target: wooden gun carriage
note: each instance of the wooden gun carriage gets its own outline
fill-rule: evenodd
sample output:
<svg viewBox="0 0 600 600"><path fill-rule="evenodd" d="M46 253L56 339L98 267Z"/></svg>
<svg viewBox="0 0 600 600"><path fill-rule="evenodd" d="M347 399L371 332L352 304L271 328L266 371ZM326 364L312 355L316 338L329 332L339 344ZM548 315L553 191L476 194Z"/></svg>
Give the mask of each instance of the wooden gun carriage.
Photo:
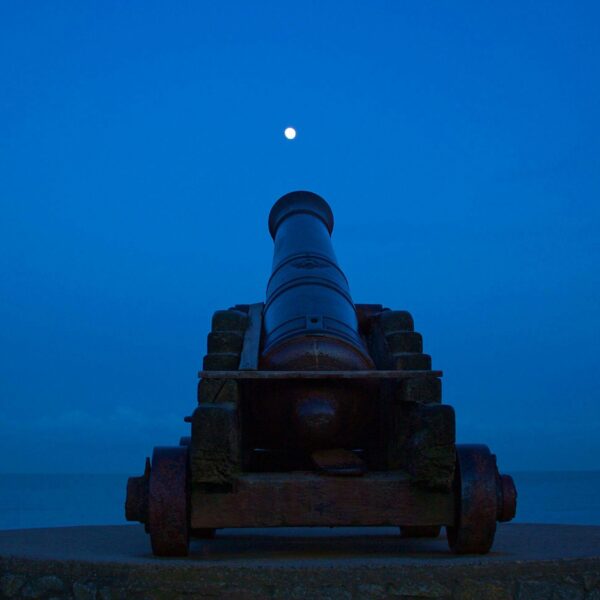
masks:
<svg viewBox="0 0 600 600"><path fill-rule="evenodd" d="M190 418L192 436L182 438L178 447L156 447L143 475L127 480L126 519L145 523L155 556L187 556L190 536L212 538L218 528L297 526L398 526L401 535L437 537L445 525L449 546L456 553L487 553L492 546L497 522L514 518L517 492L510 476L498 473L495 456L484 445L455 445L454 409L441 403L441 372L431 370L431 357L423 353L422 340L409 313L375 304L354 304L332 248L333 215L326 201L311 192L293 192L280 198L269 215L269 229L275 244L273 268L264 303L241 305L214 313L198 389L198 405Z"/></svg>

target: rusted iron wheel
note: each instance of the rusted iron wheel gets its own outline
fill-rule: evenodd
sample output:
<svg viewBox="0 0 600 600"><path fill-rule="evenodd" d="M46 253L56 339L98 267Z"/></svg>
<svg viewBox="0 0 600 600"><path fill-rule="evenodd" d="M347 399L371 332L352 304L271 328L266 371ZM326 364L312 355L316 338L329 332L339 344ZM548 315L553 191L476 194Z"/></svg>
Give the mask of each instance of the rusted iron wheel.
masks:
<svg viewBox="0 0 600 600"><path fill-rule="evenodd" d="M190 494L188 446L178 446L176 447L155 447L153 453L149 487L148 510L148 532L150 536L153 553L158 556L187 556L189 547Z"/></svg>
<svg viewBox="0 0 600 600"><path fill-rule="evenodd" d="M406 538L437 538L440 534L441 526L400 526L401 537Z"/></svg>
<svg viewBox="0 0 600 600"><path fill-rule="evenodd" d="M457 459L454 486L456 502L455 525L447 528L448 543L452 551L458 554L484 554L489 551L493 543L496 528L497 506L497 473L495 457L485 445L457 445Z"/></svg>

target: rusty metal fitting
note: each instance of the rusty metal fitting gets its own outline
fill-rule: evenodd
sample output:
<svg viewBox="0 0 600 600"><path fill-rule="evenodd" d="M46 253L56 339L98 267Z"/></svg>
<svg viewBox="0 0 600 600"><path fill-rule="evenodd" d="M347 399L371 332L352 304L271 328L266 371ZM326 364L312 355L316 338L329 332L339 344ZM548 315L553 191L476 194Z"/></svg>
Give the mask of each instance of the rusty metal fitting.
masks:
<svg viewBox="0 0 600 600"><path fill-rule="evenodd" d="M146 458L145 470L143 475L138 477L128 477L125 510L127 521L138 521L144 524L148 522L148 509L149 487L150 474L151 470L150 459Z"/></svg>
<svg viewBox="0 0 600 600"><path fill-rule="evenodd" d="M500 522L504 522L512 520L516 514L517 493L515 484L511 476L503 474L499 476L499 500L497 508L497 520Z"/></svg>

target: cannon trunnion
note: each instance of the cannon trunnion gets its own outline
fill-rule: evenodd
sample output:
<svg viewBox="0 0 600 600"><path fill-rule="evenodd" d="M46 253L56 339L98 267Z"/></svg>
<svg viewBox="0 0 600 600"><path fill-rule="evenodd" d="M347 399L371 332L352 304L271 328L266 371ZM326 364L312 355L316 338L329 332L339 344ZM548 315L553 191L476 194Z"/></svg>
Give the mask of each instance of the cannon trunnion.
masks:
<svg viewBox="0 0 600 600"><path fill-rule="evenodd" d="M214 313L198 387L198 407L186 421L191 422L191 437L182 438L178 446L155 448L142 476L128 479L126 505L126 519L144 523L156 556L180 556L188 554L190 537L212 538L220 527L396 525L401 535L436 537L445 525L449 546L456 553L487 553L492 546L497 522L512 520L516 509L516 489L510 476L499 474L495 457L484 445L455 445L454 409L441 403L441 371L434 371L409 313L374 304L353 304L347 281L336 260L331 243L333 215L325 200L309 192L293 192L282 197L272 208L268 226L276 247L265 303L239 305Z"/></svg>

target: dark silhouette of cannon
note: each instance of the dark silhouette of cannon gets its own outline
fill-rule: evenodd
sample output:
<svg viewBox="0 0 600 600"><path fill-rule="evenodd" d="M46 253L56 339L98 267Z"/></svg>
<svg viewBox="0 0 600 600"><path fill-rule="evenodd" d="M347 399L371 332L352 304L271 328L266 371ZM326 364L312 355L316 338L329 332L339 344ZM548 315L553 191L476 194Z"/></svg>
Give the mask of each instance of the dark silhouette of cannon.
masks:
<svg viewBox="0 0 600 600"><path fill-rule="evenodd" d="M414 331L413 319L407 311L390 310L378 304L353 304L346 278L337 263L331 242L334 215L323 198L309 192L293 192L282 197L271 209L268 227L275 244L273 266L265 303L241 305L214 313L198 389L198 405L191 417L191 437L182 438L178 447L156 447L142 477L131 477L127 484L126 519L144 523L156 556L186 556L191 535L210 539L220 527L396 525L403 536L437 537L445 525L449 546L456 553L487 553L492 546L497 522L512 520L516 509L516 489L510 476L498 473L495 456L484 445L455 445L454 409L441 403L441 372L431 370L431 357L423 352L421 335Z"/></svg>

